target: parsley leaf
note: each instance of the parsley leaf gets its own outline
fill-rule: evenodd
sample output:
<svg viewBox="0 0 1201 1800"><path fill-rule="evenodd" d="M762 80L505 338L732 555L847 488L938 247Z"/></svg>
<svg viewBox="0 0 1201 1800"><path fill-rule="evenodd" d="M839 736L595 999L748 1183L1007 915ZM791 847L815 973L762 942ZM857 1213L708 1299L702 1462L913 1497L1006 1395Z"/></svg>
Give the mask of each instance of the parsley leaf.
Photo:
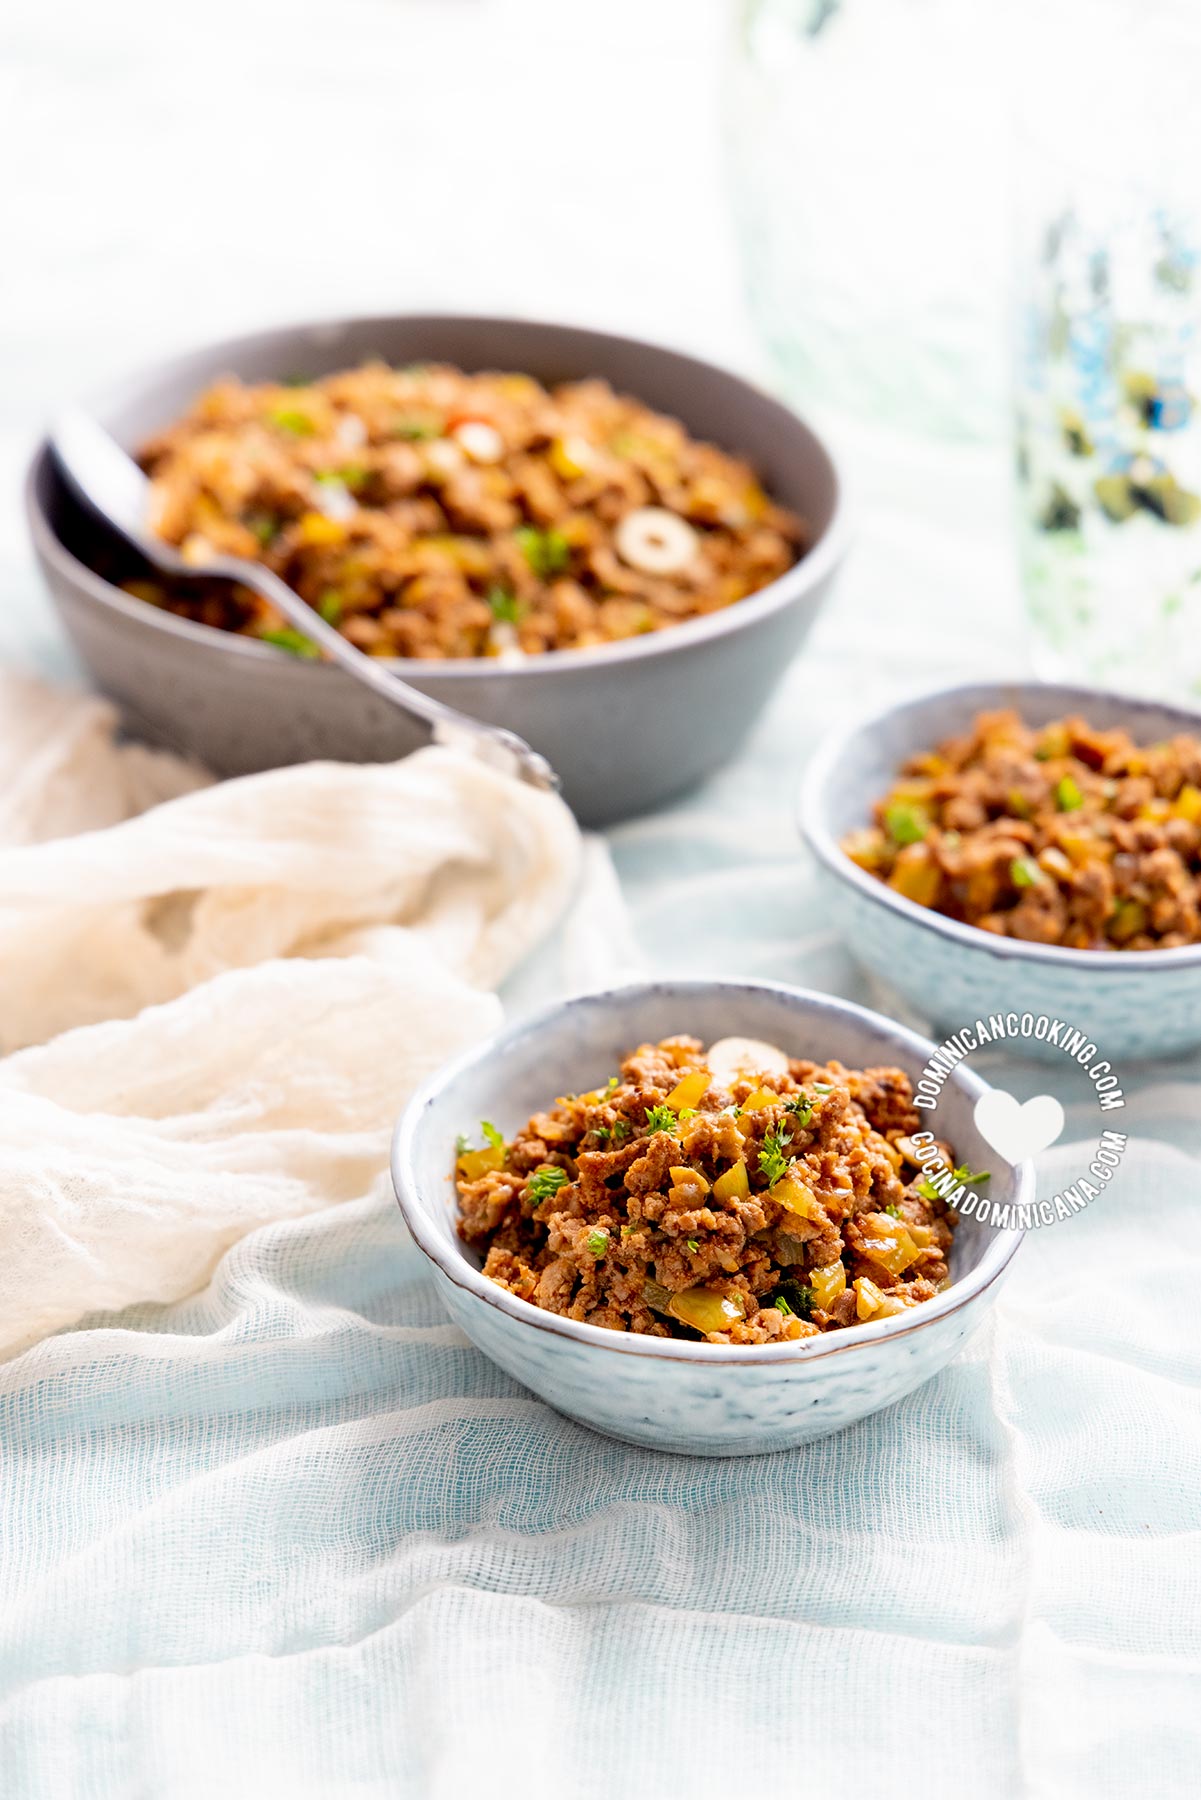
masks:
<svg viewBox="0 0 1201 1800"><path fill-rule="evenodd" d="M600 1227L589 1232L586 1241L587 1250L598 1260L604 1256L608 1247L609 1237L608 1231Z"/></svg>
<svg viewBox="0 0 1201 1800"><path fill-rule="evenodd" d="M884 1207L884 1212L895 1219L899 1219L901 1216L899 1207L895 1204L891 1203Z"/></svg>
<svg viewBox="0 0 1201 1800"><path fill-rule="evenodd" d="M486 1120L481 1122L481 1130L486 1141L493 1149L503 1149L505 1142L503 1135L495 1125Z"/></svg>
<svg viewBox="0 0 1201 1800"><path fill-rule="evenodd" d="M686 1242L687 1247L691 1253L695 1254L699 1252L700 1245L698 1240L694 1238L689 1238Z"/></svg>
<svg viewBox="0 0 1201 1800"><path fill-rule="evenodd" d="M807 1320L811 1317L814 1297L813 1290L792 1277L788 1277L777 1284L762 1304Z"/></svg>
<svg viewBox="0 0 1201 1800"><path fill-rule="evenodd" d="M533 527L521 527L514 534L515 540L532 572L541 579L546 580L565 571L570 564L570 545L561 532L553 528L541 531Z"/></svg>
<svg viewBox="0 0 1201 1800"><path fill-rule="evenodd" d="M802 1090L785 1103L785 1111L792 1114L796 1119L798 1124L803 1127L808 1125L812 1117L813 1109L813 1103Z"/></svg>
<svg viewBox="0 0 1201 1800"><path fill-rule="evenodd" d="M566 1172L559 1166L547 1166L537 1170L528 1180L525 1193L537 1206L556 1193L559 1189L568 1184L569 1178Z"/></svg>
<svg viewBox="0 0 1201 1800"><path fill-rule="evenodd" d="M1064 812L1078 810L1084 805L1084 796L1077 782L1069 775L1065 775L1057 782L1054 792L1056 804L1059 810Z"/></svg>
<svg viewBox="0 0 1201 1800"><path fill-rule="evenodd" d="M660 1132L674 1133L678 1123L676 1115L671 1108L664 1105L657 1105L647 1110L646 1123L648 1134L652 1136Z"/></svg>
<svg viewBox="0 0 1201 1800"><path fill-rule="evenodd" d="M888 806L883 813L886 832L896 845L903 846L922 841L930 830L930 819L924 808L907 802L899 801Z"/></svg>
<svg viewBox="0 0 1201 1800"><path fill-rule="evenodd" d="M789 1159L784 1152L782 1130L766 1134L763 1143L763 1147L758 1154L759 1171L771 1185L780 1180L788 1167Z"/></svg>
<svg viewBox="0 0 1201 1800"><path fill-rule="evenodd" d="M485 599L496 621L517 624L521 614L521 604L512 592L501 586L493 586L488 591Z"/></svg>

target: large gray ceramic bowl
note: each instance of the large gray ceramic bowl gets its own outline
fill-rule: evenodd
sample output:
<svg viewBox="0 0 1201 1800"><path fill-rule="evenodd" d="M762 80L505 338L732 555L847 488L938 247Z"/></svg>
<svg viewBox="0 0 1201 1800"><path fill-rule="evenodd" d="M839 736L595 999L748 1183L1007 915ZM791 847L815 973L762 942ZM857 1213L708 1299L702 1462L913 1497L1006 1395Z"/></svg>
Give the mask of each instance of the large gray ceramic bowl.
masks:
<svg viewBox="0 0 1201 1800"><path fill-rule="evenodd" d="M955 1031L997 1014L1059 1021L1094 1044L1098 1061L1171 1055L1201 1045L1201 945L1136 952L1078 950L997 936L913 903L858 867L839 847L845 833L870 823L873 803L888 790L906 759L968 729L979 711L1013 708L1034 727L1076 713L1100 729L1123 727L1142 745L1182 733L1201 735L1201 712L1092 688L1033 682L976 683L929 693L853 723L822 746L807 769L800 801L800 825L829 895L830 915L853 954L885 983L944 1029ZM1020 1031L1011 1048L1042 1058L1057 1058L1063 1050Z"/></svg>
<svg viewBox="0 0 1201 1800"><path fill-rule="evenodd" d="M792 570L757 595L715 614L611 647L549 654L504 669L489 661L398 661L393 665L420 689L480 719L515 729L550 760L562 779L565 796L583 823L598 824L662 804L732 757L812 625L845 549L839 478L829 453L809 427L779 403L732 373L673 351L602 332L515 320L437 316L399 316L284 328L212 346L142 372L86 403L129 449L179 415L203 386L227 371L251 380L326 373L377 356L395 364L442 359L469 369L520 369L548 382L594 375L682 420L693 434L749 456L772 494L808 520L814 545ZM38 559L66 629L100 687L118 702L134 734L193 753L219 774L237 774L311 758L364 761L393 759L420 742L405 717L332 666L296 659L267 645L192 623L140 603L94 571L113 551L68 495L43 445L36 454L27 486L28 515Z"/></svg>
<svg viewBox="0 0 1201 1800"><path fill-rule="evenodd" d="M393 1178L404 1219L428 1258L445 1307L470 1338L500 1366L555 1407L600 1431L633 1443L686 1454L725 1455L781 1450L830 1433L904 1396L941 1369L981 1322L1024 1234L964 1216L954 1234L950 1286L930 1301L893 1317L793 1343L738 1347L620 1333L538 1309L490 1282L456 1235L457 1202L453 1177L455 1137L488 1118L509 1137L556 1094L601 1086L623 1055L639 1043L686 1031L709 1043L728 1035L745 1035L777 1044L792 1055L840 1059L847 1067L900 1066L915 1082L934 1048L928 1041L852 1003L785 986L704 980L643 983L562 1003L508 1030L440 1071L413 1096L398 1125L393 1144ZM991 1173L986 1193L997 1206L1024 1206L1034 1201L1033 1165L1004 1162L977 1131L972 1114L986 1084L965 1069L954 1070L938 1099L938 1131L974 1169Z"/></svg>

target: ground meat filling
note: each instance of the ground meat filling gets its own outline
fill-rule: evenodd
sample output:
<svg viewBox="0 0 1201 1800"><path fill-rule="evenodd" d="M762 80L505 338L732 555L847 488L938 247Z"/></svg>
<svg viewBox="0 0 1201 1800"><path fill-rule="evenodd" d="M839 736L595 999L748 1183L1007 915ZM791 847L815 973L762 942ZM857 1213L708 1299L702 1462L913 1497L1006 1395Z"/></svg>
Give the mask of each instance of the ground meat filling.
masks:
<svg viewBox="0 0 1201 1800"><path fill-rule="evenodd" d="M221 552L264 562L363 652L379 656L429 659L520 655L609 644L723 608L765 587L793 565L809 540L803 522L768 498L747 462L689 436L682 425L592 380L547 389L524 374L468 374L449 366L390 367L377 362L317 380L249 385L229 377L199 396L187 415L142 447L140 461L150 477L154 529L197 566ZM266 602L244 587L129 577L124 589L156 606L305 655L315 648Z"/></svg>
<svg viewBox="0 0 1201 1800"><path fill-rule="evenodd" d="M1123 730L1099 731L1075 717L1031 729L1012 711L980 714L969 733L908 761L894 787L874 808L874 825L844 838L843 849L858 865L916 903L993 933L1034 942L1094 950L1147 950L1201 942L1201 738L1184 735L1142 748Z"/></svg>
<svg viewBox="0 0 1201 1800"><path fill-rule="evenodd" d="M921 1128L908 1078L897 1069L848 1070L838 1063L783 1059L771 1072L715 1076L698 1041L678 1037L637 1047L607 1083L592 1092L559 1098L508 1142L487 1123L479 1149L460 1141L456 1166L461 1238L484 1258L484 1273L499 1286L544 1310L614 1329L734 1345L794 1340L899 1313L932 1297L946 1282L954 1217L918 1164L910 1136Z"/></svg>

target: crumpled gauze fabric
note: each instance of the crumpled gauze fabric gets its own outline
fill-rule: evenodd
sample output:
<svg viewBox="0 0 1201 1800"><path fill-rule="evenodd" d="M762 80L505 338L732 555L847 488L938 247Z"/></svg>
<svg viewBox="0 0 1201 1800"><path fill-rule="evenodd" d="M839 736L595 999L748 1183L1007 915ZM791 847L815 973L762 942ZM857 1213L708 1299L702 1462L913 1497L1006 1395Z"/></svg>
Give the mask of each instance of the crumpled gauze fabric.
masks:
<svg viewBox="0 0 1201 1800"><path fill-rule="evenodd" d="M114 742L110 710L101 703L11 680L0 689L0 750L16 777L0 816L11 840L0 849L0 1043L13 1052L0 1065L0 1356L90 1312L178 1299L204 1284L227 1247L253 1227L363 1196L379 1174L397 1111L418 1080L451 1053L500 1024L496 986L562 913L580 868L578 831L560 800L506 779L461 752L432 748L393 766L306 765L217 785L169 757Z"/></svg>

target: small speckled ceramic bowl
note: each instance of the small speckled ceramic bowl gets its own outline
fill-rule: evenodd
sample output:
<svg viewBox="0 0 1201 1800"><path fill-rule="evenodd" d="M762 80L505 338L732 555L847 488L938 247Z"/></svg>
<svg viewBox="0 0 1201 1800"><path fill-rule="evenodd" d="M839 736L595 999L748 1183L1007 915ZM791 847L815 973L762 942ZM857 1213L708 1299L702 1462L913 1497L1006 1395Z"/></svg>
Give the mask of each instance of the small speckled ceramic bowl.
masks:
<svg viewBox="0 0 1201 1800"><path fill-rule="evenodd" d="M631 986L562 1003L512 1028L438 1072L411 1100L395 1133L391 1169L403 1217L432 1266L436 1283L450 1314L482 1351L555 1408L622 1441L680 1453L726 1455L783 1450L831 1433L904 1396L941 1369L980 1323L1021 1240L1020 1230L996 1230L965 1217L954 1234L951 1285L934 1299L901 1315L790 1344L740 1348L619 1333L540 1310L493 1285L456 1234L457 1198L453 1182L454 1138L486 1117L509 1135L559 1092L588 1090L604 1080L638 1043L686 1031L709 1043L727 1035L745 1035L776 1043L790 1054L837 1058L850 1067L897 1065L916 1079L933 1047L923 1039L852 1003L784 986L685 980ZM938 1127L972 1168L990 1171L989 1195L999 1204L1024 1205L1033 1199L1033 1165L1009 1165L986 1144L974 1126L973 1106L986 1085L968 1071L955 1070L942 1092Z"/></svg>
<svg viewBox="0 0 1201 1800"><path fill-rule="evenodd" d="M837 927L853 954L887 985L945 1030L957 1030L993 1013L1045 1015L1083 1031L1106 1059L1161 1057L1201 1044L1201 945L1142 952L1083 951L996 936L915 904L859 868L839 848L845 833L870 823L872 808L910 756L966 730L980 711L1013 708L1032 726L1077 713L1099 728L1124 727L1141 744L1183 733L1201 735L1201 713L1101 690L1032 682L972 684L931 693L859 722L818 750L803 782L799 813L802 834L816 858ZM1063 1054L1028 1037L1020 1040L1022 1054L1052 1058Z"/></svg>

